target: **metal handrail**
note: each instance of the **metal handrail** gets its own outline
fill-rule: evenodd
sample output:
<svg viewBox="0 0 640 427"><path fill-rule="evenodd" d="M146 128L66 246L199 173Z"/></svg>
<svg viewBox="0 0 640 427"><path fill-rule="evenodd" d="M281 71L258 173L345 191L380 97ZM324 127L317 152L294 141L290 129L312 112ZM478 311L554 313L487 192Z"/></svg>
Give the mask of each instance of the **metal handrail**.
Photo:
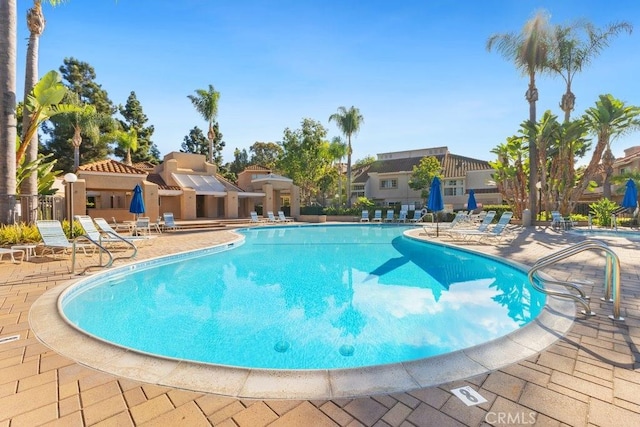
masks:
<svg viewBox="0 0 640 427"><path fill-rule="evenodd" d="M86 240L95 245L99 248L99 264L87 266L79 275L84 275L90 268L97 267L106 268L111 266L113 262L113 257L112 253L99 243L92 239L86 235L81 235L72 240L72 268L71 272L75 274L76 254L76 244L79 239ZM102 265L102 254L103 252L107 254L108 258L109 258L106 264Z"/></svg>
<svg viewBox="0 0 640 427"><path fill-rule="evenodd" d="M578 284L571 282L563 282L551 279L546 279L539 276L538 272L542 269L562 260L581 252L588 250L599 250L604 251L606 255L605 270L605 296L602 300L613 302L613 315L609 317L613 320L625 320L620 315L620 264L619 259L615 253L603 242L596 240L586 240L575 245L563 249L540 259L530 268L528 275L529 279L533 287L537 290L546 294L561 297L570 298L582 304L585 309L583 313L587 315L594 315L590 308L589 297L580 289ZM577 291L579 295L546 289L541 283L550 283L559 284Z"/></svg>

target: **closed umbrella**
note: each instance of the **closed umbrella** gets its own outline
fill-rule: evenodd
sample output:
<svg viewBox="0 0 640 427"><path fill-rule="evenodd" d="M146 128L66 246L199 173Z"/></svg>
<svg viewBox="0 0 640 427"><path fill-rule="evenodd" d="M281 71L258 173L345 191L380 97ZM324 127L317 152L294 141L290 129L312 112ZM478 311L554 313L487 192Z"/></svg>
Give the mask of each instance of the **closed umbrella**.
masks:
<svg viewBox="0 0 640 427"><path fill-rule="evenodd" d="M473 189L471 189L470 191L469 189L469 194L468 198L467 207L470 211L477 209L477 203L475 198L475 194Z"/></svg>
<svg viewBox="0 0 640 427"><path fill-rule="evenodd" d="M144 199L143 201L142 189L138 183L133 190L133 194L130 205L129 212L135 214L137 219L140 214L145 212Z"/></svg>
<svg viewBox="0 0 640 427"><path fill-rule="evenodd" d="M441 183L440 179L436 175L432 180L428 199L427 208L435 213L443 210L444 208L443 198L441 190ZM436 236L439 237L439 231L438 218L436 214Z"/></svg>
<svg viewBox="0 0 640 427"><path fill-rule="evenodd" d="M633 210L633 217L634 215L633 225L637 224L636 223L636 213L638 200L637 193L637 188L635 183L633 179L629 179L626 184L625 194L621 206L628 209Z"/></svg>
<svg viewBox="0 0 640 427"><path fill-rule="evenodd" d="M638 201L637 196L637 188L633 179L629 179L626 184L626 187L623 200L621 206L625 208L634 209L634 211L637 206Z"/></svg>

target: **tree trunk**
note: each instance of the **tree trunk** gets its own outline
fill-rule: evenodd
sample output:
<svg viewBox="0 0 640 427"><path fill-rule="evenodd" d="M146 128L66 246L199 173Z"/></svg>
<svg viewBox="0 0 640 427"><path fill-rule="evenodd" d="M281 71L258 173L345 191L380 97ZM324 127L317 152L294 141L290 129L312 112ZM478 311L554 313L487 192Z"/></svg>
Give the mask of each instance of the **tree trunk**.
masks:
<svg viewBox="0 0 640 427"><path fill-rule="evenodd" d="M603 197L607 199L611 200L611 177L613 174L613 164L616 159L608 146L603 155L602 160L603 167L604 171L603 188Z"/></svg>
<svg viewBox="0 0 640 427"><path fill-rule="evenodd" d="M1 0L0 5L0 153L1 157L0 164L0 224L10 224L14 222L14 213L16 202L15 198L16 192L16 140L17 131L16 108L16 89L17 7L17 0Z"/></svg>
<svg viewBox="0 0 640 427"><path fill-rule="evenodd" d="M36 1L33 8L28 10L27 17L27 24L30 34L27 51L25 76L24 99L25 101L35 85L37 84L38 76L38 58L39 38L44 29L45 21L42 12L40 3ZM37 173L35 170L28 178L23 181L20 188L21 200L27 197L31 200L27 204L28 208L22 212L22 220L28 223L34 223L37 218L37 208L38 178ZM27 149L25 153L24 165L37 160L38 154L38 136L36 131L29 141L23 138L21 144L27 144ZM29 127L32 111L23 111L23 135Z"/></svg>
<svg viewBox="0 0 640 427"><path fill-rule="evenodd" d="M352 179L352 170L351 165L352 157L351 159L352 154L351 139L350 135L348 136L347 169L347 186L346 191L347 203L347 207L351 209L352 203L351 197Z"/></svg>
<svg viewBox="0 0 640 427"><path fill-rule="evenodd" d="M529 141L529 158L530 162L529 191L529 211L530 209L531 219L535 214L537 203L537 189L536 185L538 181L538 152L535 139L532 135ZM538 99L538 92L535 83L535 78L531 74L529 87L526 93L526 98L529 103L529 119L532 125L535 125L536 121L536 102ZM532 222L525 223L523 217L523 226L530 226Z"/></svg>

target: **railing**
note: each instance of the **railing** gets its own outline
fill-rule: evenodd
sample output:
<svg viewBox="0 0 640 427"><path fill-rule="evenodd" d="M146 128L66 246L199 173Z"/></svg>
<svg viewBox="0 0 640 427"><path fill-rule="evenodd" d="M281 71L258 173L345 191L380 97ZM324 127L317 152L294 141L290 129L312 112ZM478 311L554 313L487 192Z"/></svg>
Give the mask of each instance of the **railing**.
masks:
<svg viewBox="0 0 640 427"><path fill-rule="evenodd" d="M113 255L103 246L99 243L89 237L85 235L81 235L72 240L72 266L71 273L75 274L76 255L77 251L76 245L78 242L78 240L85 240L94 245L98 248L99 252L99 265L90 265L85 268L79 275L83 275L90 269L95 267L106 268L111 266L113 262ZM103 252L107 254L108 260L106 264L102 264L102 256Z"/></svg>
<svg viewBox="0 0 640 427"><path fill-rule="evenodd" d="M605 262L605 296L601 300L613 303L613 314L608 317L619 322L625 320L620 315L620 264L619 259L615 253L603 242L595 240L586 240L539 259L531 268L528 273L529 280L535 289L546 294L559 297L572 299L584 306L583 315L596 315L591 311L589 298L579 286L586 283L574 280L570 282L560 281L541 276L539 272L543 269L574 255L589 250L603 251L606 257ZM544 284L552 284L564 286L568 292L563 292L546 288ZM570 291L574 290L575 294Z"/></svg>

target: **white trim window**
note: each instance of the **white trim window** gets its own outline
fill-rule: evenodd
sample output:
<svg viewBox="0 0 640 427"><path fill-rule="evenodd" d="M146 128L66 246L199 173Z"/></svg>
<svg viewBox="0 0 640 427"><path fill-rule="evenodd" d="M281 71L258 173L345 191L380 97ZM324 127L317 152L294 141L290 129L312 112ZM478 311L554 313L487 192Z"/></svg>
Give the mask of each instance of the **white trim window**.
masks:
<svg viewBox="0 0 640 427"><path fill-rule="evenodd" d="M380 189L397 189L398 187L398 180L394 178L390 179L386 179L380 180Z"/></svg>
<svg viewBox="0 0 640 427"><path fill-rule="evenodd" d="M444 196L460 196L464 195L464 180L460 179L457 180L449 179L445 180L444 187Z"/></svg>

